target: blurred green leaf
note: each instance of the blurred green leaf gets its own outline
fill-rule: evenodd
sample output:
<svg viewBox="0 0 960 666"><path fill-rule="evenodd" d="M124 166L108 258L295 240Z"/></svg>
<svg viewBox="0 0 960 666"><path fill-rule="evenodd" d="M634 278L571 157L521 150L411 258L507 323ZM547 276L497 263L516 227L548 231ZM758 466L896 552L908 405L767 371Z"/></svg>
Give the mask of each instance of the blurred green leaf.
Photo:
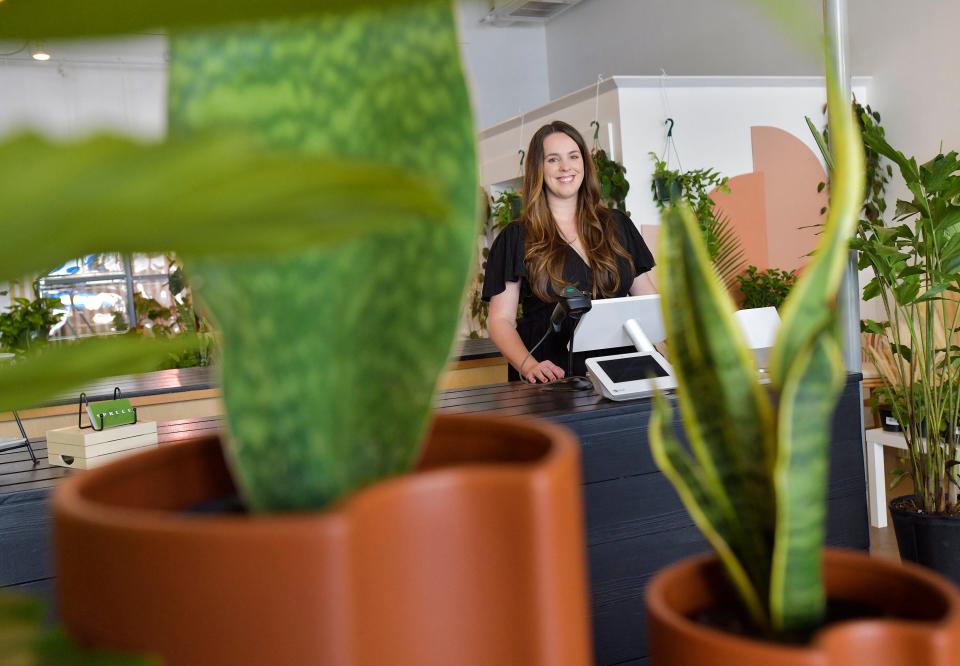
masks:
<svg viewBox="0 0 960 666"><path fill-rule="evenodd" d="M826 496L831 419L845 374L842 356L837 339L827 328L822 331L791 365L785 381L778 408L779 449L774 478L777 500L776 536L771 575L770 609L776 630L790 633L803 633L815 627L822 621L826 600L822 578L821 555L825 534Z"/></svg>
<svg viewBox="0 0 960 666"><path fill-rule="evenodd" d="M693 462L677 440L671 428L671 409L662 394L657 393L654 398L654 407L649 424L649 441L653 457L657 465L670 480L691 517L716 552L745 604L751 617L759 627L767 626L768 619L757 589L726 538L733 531L729 517L721 511L717 493L724 494L725 490L711 481Z"/></svg>
<svg viewBox="0 0 960 666"><path fill-rule="evenodd" d="M0 282L49 269L66 259L95 252L176 251L185 256L271 253L314 244L337 242L365 234L400 229L428 218L442 220L447 210L434 191L407 169L342 160L331 161L261 149L258 144L240 136L208 136L148 145L105 135L66 145L55 144L29 134L0 144L0 219L4 220L3 243L0 247Z"/></svg>
<svg viewBox="0 0 960 666"><path fill-rule="evenodd" d="M273 0L266 2L251 0L167 0L160 2L149 0L125 0L121 3L110 0L7 0L0 3L0 38L32 39L77 37L132 33L159 28L181 29L215 25L229 22L280 19L308 13L315 14L330 12L342 13L367 8L385 8L438 3L438 0Z"/></svg>
<svg viewBox="0 0 960 666"><path fill-rule="evenodd" d="M37 354L22 357L15 362L0 367L0 411L33 406L44 400L82 386L98 378L135 374L152 371L172 353L179 353L200 343L192 336L182 335L175 338L153 339L130 336L118 336L86 339L78 342L47 347Z"/></svg>

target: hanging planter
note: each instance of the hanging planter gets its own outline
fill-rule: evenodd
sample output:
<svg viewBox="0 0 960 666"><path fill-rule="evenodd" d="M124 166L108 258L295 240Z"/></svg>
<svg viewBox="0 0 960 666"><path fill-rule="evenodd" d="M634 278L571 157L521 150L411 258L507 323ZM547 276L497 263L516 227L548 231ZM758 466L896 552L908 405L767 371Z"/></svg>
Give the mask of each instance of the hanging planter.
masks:
<svg viewBox="0 0 960 666"><path fill-rule="evenodd" d="M669 204L672 201L680 199L683 194L681 184L675 180L666 175L654 176L653 182L654 188L654 194L656 201L663 205Z"/></svg>

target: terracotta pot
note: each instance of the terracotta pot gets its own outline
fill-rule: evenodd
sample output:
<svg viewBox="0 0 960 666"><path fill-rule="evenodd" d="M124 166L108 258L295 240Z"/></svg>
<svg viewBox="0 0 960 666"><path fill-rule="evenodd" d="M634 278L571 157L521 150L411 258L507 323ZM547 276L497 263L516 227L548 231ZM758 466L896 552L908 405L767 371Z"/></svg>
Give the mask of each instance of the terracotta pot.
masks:
<svg viewBox="0 0 960 666"><path fill-rule="evenodd" d="M716 666L955 666L960 664L960 592L944 579L920 567L876 559L855 551L827 550L823 561L828 598L878 610L884 617L838 622L817 631L809 645L791 646L751 639L712 628L690 619L704 610L731 603L730 592L717 558L709 556L685 560L660 572L649 584L646 600L651 666L707 665Z"/></svg>
<svg viewBox="0 0 960 666"><path fill-rule="evenodd" d="M187 664L370 666L441 666L533 664L582 666L591 660L578 444L569 431L540 421L440 414L434 422L418 472L369 486L327 512L303 514L213 515L184 514L182 510L235 491L215 436L163 447L72 477L60 486L53 499L57 584L62 621L83 644L163 656L167 666Z"/></svg>

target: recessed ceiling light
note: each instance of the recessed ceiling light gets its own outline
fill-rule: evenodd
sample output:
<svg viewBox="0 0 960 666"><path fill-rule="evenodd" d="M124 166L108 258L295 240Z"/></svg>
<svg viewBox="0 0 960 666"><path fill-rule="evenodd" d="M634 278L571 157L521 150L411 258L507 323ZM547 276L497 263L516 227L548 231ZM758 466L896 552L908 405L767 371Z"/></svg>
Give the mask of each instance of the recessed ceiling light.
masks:
<svg viewBox="0 0 960 666"><path fill-rule="evenodd" d="M48 61L51 57L49 52L45 48L42 42L34 42L31 47L31 55L34 60L41 61ZM0 0L1 3L4 0Z"/></svg>

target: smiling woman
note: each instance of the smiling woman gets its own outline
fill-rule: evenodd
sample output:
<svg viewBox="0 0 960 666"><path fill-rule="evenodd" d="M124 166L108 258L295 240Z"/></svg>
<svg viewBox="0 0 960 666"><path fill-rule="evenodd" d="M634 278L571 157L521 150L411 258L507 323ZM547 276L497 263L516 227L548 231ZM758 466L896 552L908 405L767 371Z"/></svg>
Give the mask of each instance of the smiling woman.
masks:
<svg viewBox="0 0 960 666"><path fill-rule="evenodd" d="M504 229L492 245L485 272L483 299L490 302L488 325L491 338L510 363L509 378L544 384L564 378L568 366L568 346L575 322L564 320L559 331L549 335L551 314L564 289L573 287L597 299L654 292L647 273L654 265L653 257L632 221L621 212L603 207L598 177L582 136L569 123L554 121L541 127L533 136L528 149L523 183L524 209L520 219ZM575 359L573 374L583 374L583 359ZM523 312L518 322L516 315L518 304Z"/></svg>

